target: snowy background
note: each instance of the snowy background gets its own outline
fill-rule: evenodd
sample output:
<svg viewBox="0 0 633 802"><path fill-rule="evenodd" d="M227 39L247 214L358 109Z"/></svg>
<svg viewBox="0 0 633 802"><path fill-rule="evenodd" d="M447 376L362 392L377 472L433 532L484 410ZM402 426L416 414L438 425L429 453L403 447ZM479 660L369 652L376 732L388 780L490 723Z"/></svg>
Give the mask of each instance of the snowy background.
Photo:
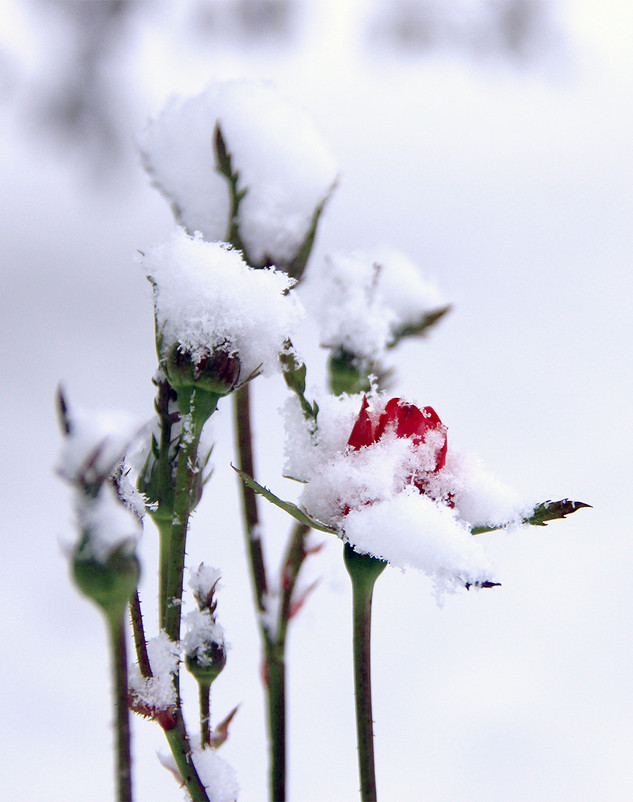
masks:
<svg viewBox="0 0 633 802"><path fill-rule="evenodd" d="M341 181L322 222L312 270L329 250L392 246L402 249L434 277L455 309L426 341L406 343L397 353L399 393L438 409L455 448L478 453L490 470L531 497L579 499L594 505L563 522L513 535L484 536L503 588L449 597L440 610L423 575L388 570L377 584L375 601L374 682L378 787L384 800L628 800L633 788L633 608L630 578L633 555L629 506L633 428L630 423L633 175L633 10L624 0L496 3L246 1L58 2L3 0L0 47L3 404L2 455L4 641L8 652L2 663L4 746L0 763L5 798L103 802L112 798L111 715L105 632L99 613L70 586L60 543L73 537L68 493L53 471L60 440L54 412L54 390L61 380L72 403L125 409L142 419L152 414L154 355L151 290L133 257L172 232L172 214L139 166L132 139L173 91L196 92L218 78L268 77L310 113L341 166ZM298 802L356 800L358 788L352 693L349 591L338 542L331 542L307 569L320 583L290 633L290 798ZM244 802L266 798L263 700L257 678L259 655L241 540L227 408L218 414L214 479L194 519L189 550L192 565L204 559L224 572L217 613L233 647L212 701L216 718L242 703L223 755L238 771ZM295 489L280 477L282 381L257 380L258 475L288 497ZM182 796L154 754L167 749L159 727L136 719L134 726L137 799L168 802ZM150 629L156 551L150 523L143 540L145 608ZM287 522L265 509L270 551L285 541ZM324 353L312 347L308 380L321 381Z"/></svg>

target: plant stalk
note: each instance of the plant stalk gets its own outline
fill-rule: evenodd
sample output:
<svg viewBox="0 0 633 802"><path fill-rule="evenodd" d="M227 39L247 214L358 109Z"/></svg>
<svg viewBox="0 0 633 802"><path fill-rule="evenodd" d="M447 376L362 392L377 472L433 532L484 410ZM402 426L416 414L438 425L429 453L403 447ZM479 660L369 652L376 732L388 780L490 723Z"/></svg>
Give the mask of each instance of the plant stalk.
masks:
<svg viewBox="0 0 633 802"><path fill-rule="evenodd" d="M193 802L210 802L204 786L193 763L191 749L182 716L182 712L179 708L176 717L176 726L165 731L168 742L182 781L186 788Z"/></svg>
<svg viewBox="0 0 633 802"><path fill-rule="evenodd" d="M148 678L153 676L147 650L147 643L145 635L141 608L140 597L137 588L130 600L130 615L132 623L136 654L140 672L142 676Z"/></svg>
<svg viewBox="0 0 633 802"><path fill-rule="evenodd" d="M211 746L210 707L211 684L198 680L199 694L200 719L201 735L201 743L203 747L207 746Z"/></svg>
<svg viewBox="0 0 633 802"><path fill-rule="evenodd" d="M353 596L353 639L354 675L360 790L362 802L377 802L377 791L376 787L371 683L371 617L373 590L375 582L387 563L374 557L356 553L350 545L346 544L344 548L344 558L346 567L351 579Z"/></svg>
<svg viewBox="0 0 633 802"><path fill-rule="evenodd" d="M116 778L117 798L118 802L132 802L131 742L130 723L128 704L128 675L125 619L123 615L107 616L110 641L113 685L113 699L116 739Z"/></svg>
<svg viewBox="0 0 633 802"><path fill-rule="evenodd" d="M263 644L266 679L266 698L269 738L270 760L270 773L269 777L271 802L286 802L286 725L284 644L277 645L274 636L262 615L266 610L266 596L269 591L263 547L260 535L257 497L252 489L240 480L247 546L252 583L256 606L259 613L259 626ZM254 476L254 465L249 384L246 384L235 392L235 415L238 467L250 476Z"/></svg>

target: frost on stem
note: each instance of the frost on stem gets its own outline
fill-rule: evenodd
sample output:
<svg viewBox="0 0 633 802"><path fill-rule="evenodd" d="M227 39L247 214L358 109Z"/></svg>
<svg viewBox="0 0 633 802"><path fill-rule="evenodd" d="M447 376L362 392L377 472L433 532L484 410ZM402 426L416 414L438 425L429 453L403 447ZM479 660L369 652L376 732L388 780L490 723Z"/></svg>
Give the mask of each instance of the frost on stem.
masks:
<svg viewBox="0 0 633 802"><path fill-rule="evenodd" d="M242 383L258 373L268 375L279 371L279 357L303 316L303 309L294 294L288 292L294 282L284 274L273 269L252 270L244 261L240 253L224 243L205 242L200 235L190 236L181 228L169 240L150 249L143 258L143 263L154 289L157 344L161 365L171 383L174 370L178 368L179 377L184 372L190 373L192 386L204 376L204 368L213 361L216 380L222 379L233 388L238 380ZM188 355L179 360L178 353ZM234 370L239 363L239 374Z"/></svg>
<svg viewBox="0 0 633 802"><path fill-rule="evenodd" d="M282 100L268 84L244 81L213 84L201 94L190 98L174 97L147 126L139 142L144 163L155 183L172 203L178 220L191 233L199 231L207 241L230 240L229 233L237 227L247 261L255 268L273 264L286 271L292 266L314 233L318 215L334 186L338 169L308 117L302 111ZM235 221L230 218L235 212L227 177L229 167L241 196ZM215 144L218 129L222 134L223 151L218 154Z"/></svg>
<svg viewBox="0 0 633 802"><path fill-rule="evenodd" d="M147 650L152 676L144 676L136 663L129 670L129 699L130 709L141 715L158 721L165 730L175 726L175 709L178 702L172 676L177 672L180 656L180 648L163 632L158 636L147 641Z"/></svg>

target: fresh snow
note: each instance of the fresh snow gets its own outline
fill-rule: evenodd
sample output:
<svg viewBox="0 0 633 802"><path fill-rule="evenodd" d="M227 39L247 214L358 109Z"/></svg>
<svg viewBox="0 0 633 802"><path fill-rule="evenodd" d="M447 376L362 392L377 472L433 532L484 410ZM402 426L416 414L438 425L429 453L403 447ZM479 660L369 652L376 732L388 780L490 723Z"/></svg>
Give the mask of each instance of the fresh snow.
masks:
<svg viewBox="0 0 633 802"><path fill-rule="evenodd" d="M197 659L201 665L209 665L212 660L208 657L209 647L213 644L218 644L226 647L223 627L215 621L211 613L208 609L203 610L197 609L191 611L184 616L184 622L187 630L182 640L183 652L189 657Z"/></svg>
<svg viewBox="0 0 633 802"><path fill-rule="evenodd" d="M176 696L172 674L176 671L179 662L180 646L169 639L165 632L161 632L158 636L147 641L147 651L153 676L148 678L142 676L137 663L131 666L129 672L129 685L130 691L137 700L145 705L149 710L166 710L176 703Z"/></svg>
<svg viewBox="0 0 633 802"><path fill-rule="evenodd" d="M227 180L217 172L214 148L214 129L218 123L232 160L232 169L240 174L238 188L247 191L240 205L238 218L242 240L252 264L287 264L295 256L309 233L315 211L326 200L336 180L337 166L306 114L282 99L270 85L256 82L215 83L201 94L190 98L174 97L147 126L139 142L145 166L156 184L170 200L180 222L192 233L198 231L209 241L227 240L229 228L230 196Z"/></svg>
<svg viewBox="0 0 633 802"><path fill-rule="evenodd" d="M82 548L82 558L92 558L104 564L115 550L123 546L131 554L142 534L142 526L137 516L124 505L112 484L107 482L94 498L77 491L75 495L75 509L77 521L77 529L81 536L87 535L87 539Z"/></svg>
<svg viewBox="0 0 633 802"><path fill-rule="evenodd" d="M111 480L114 470L121 465L126 451L135 442L143 428L138 421L125 413L99 410L90 411L79 407L74 407L66 413L70 431L65 435L57 467L59 473L72 484L77 532L87 539L82 547L82 556L105 562L116 548L124 546L132 552L142 532L141 520L144 506L140 496L131 483L124 469L121 473L118 491Z"/></svg>
<svg viewBox="0 0 633 802"><path fill-rule="evenodd" d="M420 270L409 258L399 251L384 249L374 253L334 254L328 258L315 280L319 299L318 319L322 345L334 348L343 348L361 358L378 359L387 347L393 343L402 328L419 324L428 313L439 308L445 304L436 285L422 275Z"/></svg>
<svg viewBox="0 0 633 802"><path fill-rule="evenodd" d="M238 355L241 362L241 382L257 371L267 375L279 371L278 355L284 349L286 340L293 335L303 315L303 308L294 294L288 292L293 283L284 273L271 269L254 269L247 266L240 253L224 243L207 243L200 235L190 236L179 227L170 239L148 250L142 261L153 286L158 337L161 341L161 357L165 357L174 345L192 352L193 359L217 348Z"/></svg>
<svg viewBox="0 0 633 802"><path fill-rule="evenodd" d="M401 568L413 567L424 572L434 581L438 592L451 590L457 585L481 583L492 579L492 573L480 539L469 534L472 526L517 524L534 507L484 470L479 460L449 448L445 467L434 473L436 443L432 431L417 449L409 438L399 438L387 431L377 443L355 450L348 447L347 442L361 405L362 396L330 397L317 399L320 408L316 433L312 432L295 399L289 399L284 408L286 424L286 473L305 483L300 499L301 506L313 517L338 529L342 537L361 553L369 553ZM369 416L375 422L386 405L387 396L369 396ZM421 494L412 482L412 476L425 480L427 494Z"/></svg>
<svg viewBox="0 0 633 802"><path fill-rule="evenodd" d="M213 802L236 802L240 790L235 771L232 766L211 747L201 747L199 737L193 736L191 740L193 762L200 778L207 791L208 797ZM177 765L171 753L158 752L158 757L162 765L178 777L180 776ZM190 802L190 795L185 790L183 799Z"/></svg>

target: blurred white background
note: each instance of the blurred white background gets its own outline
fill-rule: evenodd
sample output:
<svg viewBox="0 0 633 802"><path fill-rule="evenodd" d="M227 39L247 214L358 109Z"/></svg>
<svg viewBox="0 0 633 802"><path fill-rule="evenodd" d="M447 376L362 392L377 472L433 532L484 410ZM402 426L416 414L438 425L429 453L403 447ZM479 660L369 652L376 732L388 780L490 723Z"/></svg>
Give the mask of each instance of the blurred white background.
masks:
<svg viewBox="0 0 633 802"><path fill-rule="evenodd" d="M447 424L452 446L477 453L499 478L540 499L572 497L594 505L565 521L511 535L484 536L503 588L449 597L439 609L424 576L387 570L377 585L374 609L374 683L378 785L382 800L449 802L456 800L629 800L633 791L633 609L630 577L633 558L629 505L633 452L631 350L633 166L633 10L625 0L378 1L144 0L3 0L0 26L0 94L2 223L3 533L4 658L2 665L4 732L0 763L4 798L72 802L104 802L113 798L110 692L105 633L99 613L72 588L60 544L73 536L67 491L53 471L60 440L54 412L54 388L62 381L71 403L127 409L142 419L152 414L154 357L151 291L133 256L173 230L168 205L148 183L135 155L134 136L173 91L194 92L216 78L266 77L310 112L341 166L341 182L323 220L311 271L329 250L391 245L405 251L436 279L455 310L428 339L399 349L397 392L434 407ZM290 798L296 802L357 800L348 583L337 542L330 542L307 570L321 582L290 631ZM218 612L233 648L213 699L215 718L242 703L223 755L238 771L244 802L266 799L266 752L258 648L239 526L228 408L216 416L215 475L191 528L190 563L204 560L224 571ZM257 380L259 477L288 497L296 488L280 478L282 429L275 411L284 398L281 380ZM157 725L134 720L137 800L170 802L183 796L154 756L167 748ZM152 631L156 547L150 522L143 541L145 614ZM288 522L264 509L272 558L286 538ZM315 345L305 342L313 382L322 380L324 354Z"/></svg>

